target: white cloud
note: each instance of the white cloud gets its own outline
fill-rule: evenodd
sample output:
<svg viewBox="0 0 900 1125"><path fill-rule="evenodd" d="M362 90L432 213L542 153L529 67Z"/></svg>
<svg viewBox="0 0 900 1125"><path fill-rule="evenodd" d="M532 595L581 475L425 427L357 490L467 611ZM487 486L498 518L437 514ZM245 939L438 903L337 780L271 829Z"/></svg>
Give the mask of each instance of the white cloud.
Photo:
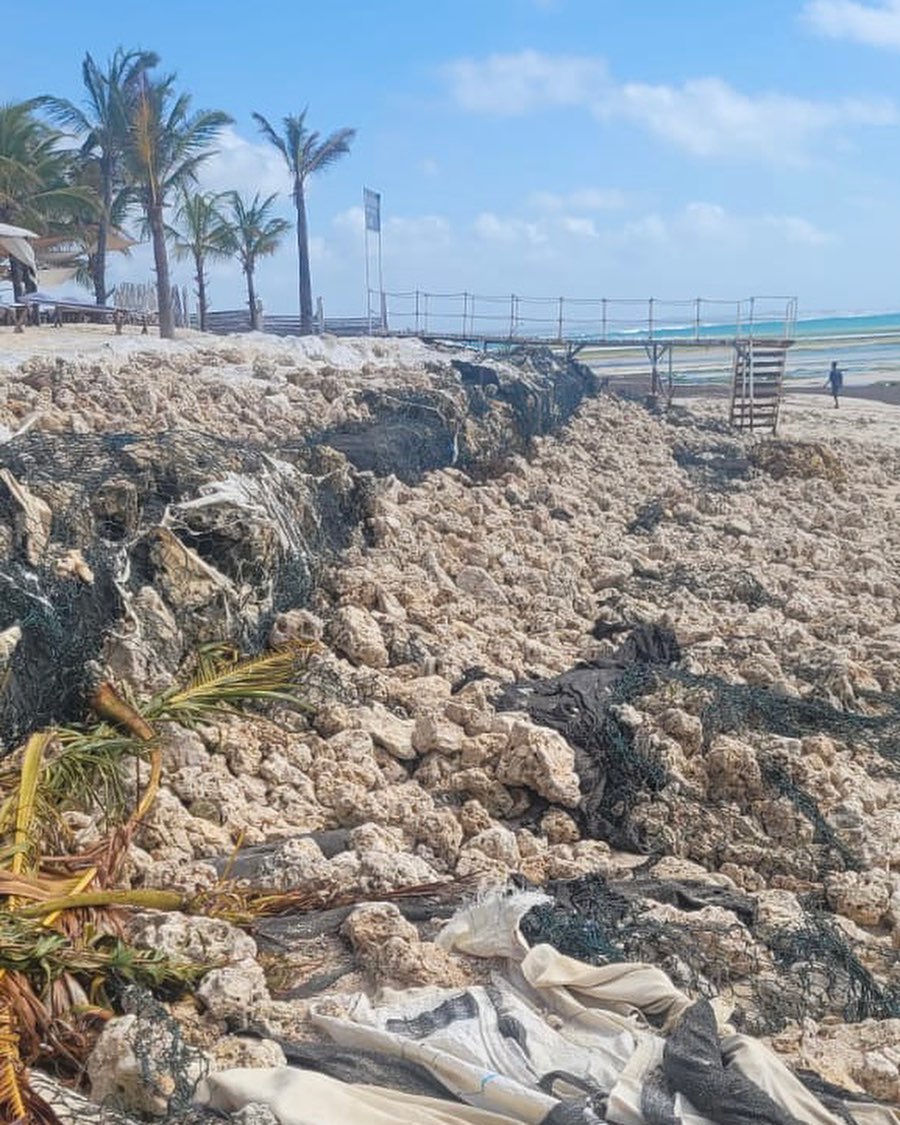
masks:
<svg viewBox="0 0 900 1125"><path fill-rule="evenodd" d="M586 56L548 55L532 50L524 50L516 54L494 54L483 60L467 58L448 63L444 69L454 98L461 107L469 111L506 115L518 115L546 107L569 107L589 103L601 95L608 83L606 65L601 59Z"/></svg>
<svg viewBox="0 0 900 1125"><path fill-rule="evenodd" d="M638 242L662 245L670 240L670 233L667 224L664 219L657 214L651 213L639 219L630 221L623 226L620 232L614 233L614 240L626 243Z"/></svg>
<svg viewBox="0 0 900 1125"><path fill-rule="evenodd" d="M560 221L560 228L570 234L580 237L596 239L599 235L595 222L589 218L583 218L571 216L563 216Z"/></svg>
<svg viewBox="0 0 900 1125"><path fill-rule="evenodd" d="M805 218L788 215L740 215L729 212L719 204L704 202L691 202L674 219L673 228L679 236L687 241L706 241L727 249L738 247L747 248L776 240L796 246L815 248L823 246L833 241L833 237Z"/></svg>
<svg viewBox="0 0 900 1125"><path fill-rule="evenodd" d="M483 212L477 216L473 224L473 229L478 238L487 242L513 244L518 243L536 246L547 242L547 235L540 224L513 217L502 218L491 212Z"/></svg>
<svg viewBox="0 0 900 1125"><path fill-rule="evenodd" d="M616 83L609 76L604 61L596 57L552 55L529 50L514 54L459 60L444 67L455 102L466 111L515 116L539 109L579 107L599 119L629 121L699 157L746 156L796 164L806 159L813 141L847 126L896 124L900 118L896 106L888 99L811 100L774 92L751 96L738 91L719 77L691 79L678 86L632 82ZM553 196L547 193L546 202L553 206Z"/></svg>
<svg viewBox="0 0 900 1125"><path fill-rule="evenodd" d="M763 220L764 224L780 235L788 242L795 245L814 247L820 247L834 241L833 237L805 219L793 216L766 216Z"/></svg>
<svg viewBox="0 0 900 1125"><path fill-rule="evenodd" d="M217 138L215 154L201 166L199 173L200 186L203 190L218 192L236 190L245 195L252 195L258 192L264 197L274 193L285 196L284 202L289 205L287 194L289 187L288 175L282 157L272 145L266 142L252 142L241 136L231 126L227 126Z"/></svg>
<svg viewBox="0 0 900 1125"><path fill-rule="evenodd" d="M803 17L814 30L828 38L845 39L873 46L900 49L900 0L883 0L877 3L863 3L856 0L809 0L803 11Z"/></svg>
<svg viewBox="0 0 900 1125"><path fill-rule="evenodd" d="M411 217L391 216L385 225L384 233L385 247L389 246L398 253L409 250L425 252L432 251L448 246L452 240L452 228L447 219L438 215L425 215Z"/></svg>
<svg viewBox="0 0 900 1125"><path fill-rule="evenodd" d="M597 212L622 209L627 205L627 198L624 192L617 189L584 188L560 194L543 191L535 192L531 198L531 203L542 211L580 211Z"/></svg>
<svg viewBox="0 0 900 1125"><path fill-rule="evenodd" d="M693 233L700 237L715 238L723 236L728 229L729 217L724 207L718 204L703 202L692 202L685 207L682 218L684 225Z"/></svg>
<svg viewBox="0 0 900 1125"><path fill-rule="evenodd" d="M436 177L440 172L440 165L434 158L426 157L419 162L419 169L424 176L431 177Z"/></svg>
<svg viewBox="0 0 900 1125"><path fill-rule="evenodd" d="M383 224L383 233L385 252L401 247L406 250L419 246L423 249L446 245L451 239L451 227L445 217L436 215L418 216L390 216ZM342 236L351 235L359 242L365 230L364 208L354 205L332 217L332 227Z"/></svg>
<svg viewBox="0 0 900 1125"><path fill-rule="evenodd" d="M668 215L652 212L614 227L594 232L612 248L646 250L669 250L682 260L686 255L693 259L708 259L710 255L732 254L738 249L744 254L755 250L764 255L786 244L807 249L818 249L834 242L834 237L806 219L798 216L763 214L735 214L718 203L695 201Z"/></svg>
<svg viewBox="0 0 900 1125"><path fill-rule="evenodd" d="M898 117L896 109L889 101L848 99L832 102L815 101L774 93L753 97L740 93L718 77L686 81L681 87L627 83L611 98L594 109L600 117L620 116L638 123L657 135L695 155L705 157L750 153L777 161L794 162L805 158L810 141L829 130L847 125L883 125L896 123Z"/></svg>
<svg viewBox="0 0 900 1125"><path fill-rule="evenodd" d="M332 224L337 230L361 235L365 229L365 217L363 208L359 206L353 206L334 215L332 219Z"/></svg>

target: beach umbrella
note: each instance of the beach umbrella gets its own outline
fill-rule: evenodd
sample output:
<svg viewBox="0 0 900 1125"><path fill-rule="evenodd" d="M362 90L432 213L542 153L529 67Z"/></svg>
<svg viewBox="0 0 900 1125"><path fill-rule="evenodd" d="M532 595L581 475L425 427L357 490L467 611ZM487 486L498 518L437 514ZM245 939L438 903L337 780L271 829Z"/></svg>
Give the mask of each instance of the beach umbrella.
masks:
<svg viewBox="0 0 900 1125"><path fill-rule="evenodd" d="M35 233L24 228L0 222L0 252L21 262L35 274L36 266L34 251L29 241L38 237Z"/></svg>

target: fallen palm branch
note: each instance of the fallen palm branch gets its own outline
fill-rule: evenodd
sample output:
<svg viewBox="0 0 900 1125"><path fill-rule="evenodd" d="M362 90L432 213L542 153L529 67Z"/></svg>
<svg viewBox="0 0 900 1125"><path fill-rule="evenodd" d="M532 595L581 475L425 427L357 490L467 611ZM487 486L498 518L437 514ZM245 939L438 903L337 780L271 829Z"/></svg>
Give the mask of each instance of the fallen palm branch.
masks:
<svg viewBox="0 0 900 1125"><path fill-rule="evenodd" d="M369 894L360 891L338 892L332 889L298 888L276 893L255 891L234 886L221 885L194 895L162 890L99 890L37 901L19 908L17 914L24 919L39 919L58 911L110 907L157 910L220 918L239 926L249 926L260 918L325 910L375 901L431 896L440 901L459 899L476 885L472 880L446 880ZM0 894L4 886L0 881Z"/></svg>
<svg viewBox="0 0 900 1125"><path fill-rule="evenodd" d="M252 896L224 890L186 900L172 892L111 889L133 833L154 802L163 769L155 724L165 720L192 725L244 704L284 701L304 707L299 688L301 674L315 645L298 644L251 660L241 660L232 648L211 645L197 654L195 674L187 686L176 687L139 706L103 682L94 690L89 702L100 722L83 728L54 729L34 734L13 759L16 769L0 774L0 843L0 894L5 900L0 911L0 1125L25 1122L56 1125L55 1113L28 1086L27 1068L50 1044L56 1057L71 1056L77 1067L92 1039L84 1033L84 1018L108 1012L108 984L126 981L184 992L207 967L174 965L157 952L131 949L122 939L116 914L124 909L182 909L245 921L275 908L277 896ZM107 831L91 848L75 847L64 816L72 810L96 815Z"/></svg>

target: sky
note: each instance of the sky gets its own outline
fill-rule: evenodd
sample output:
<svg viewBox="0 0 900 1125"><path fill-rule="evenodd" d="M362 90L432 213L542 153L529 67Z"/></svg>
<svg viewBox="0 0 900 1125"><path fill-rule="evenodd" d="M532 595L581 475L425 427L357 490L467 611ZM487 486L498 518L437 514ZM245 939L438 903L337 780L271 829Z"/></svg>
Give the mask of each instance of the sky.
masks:
<svg viewBox="0 0 900 1125"><path fill-rule="evenodd" d="M44 92L79 100L83 53L104 61L119 45L155 50L198 108L223 109L234 118L201 174L200 189L279 193L278 212L291 218L288 177L277 152L260 137L250 114L255 110L274 120L308 106L308 123L323 134L347 125L358 130L350 155L310 184L309 203L313 288L329 315L360 315L366 307L362 186L382 192L384 289L582 297L681 299L796 294L802 313L900 309L900 0L430 0L331 0L329 4L287 0L157 0L153 3L43 0L5 20L0 102L16 101ZM290 234L276 256L260 264L256 287L271 313L297 312L296 249ZM241 274L232 262L211 267L211 307L236 309L245 299ZM150 248L141 246L113 266L114 279L152 280ZM175 280L191 285L189 267L174 263Z"/></svg>

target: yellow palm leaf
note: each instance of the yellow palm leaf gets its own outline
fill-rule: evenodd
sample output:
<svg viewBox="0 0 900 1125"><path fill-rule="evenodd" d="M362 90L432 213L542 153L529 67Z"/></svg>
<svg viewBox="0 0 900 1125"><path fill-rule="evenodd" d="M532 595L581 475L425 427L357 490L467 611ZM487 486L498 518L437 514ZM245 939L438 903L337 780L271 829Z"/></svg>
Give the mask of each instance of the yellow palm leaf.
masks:
<svg viewBox="0 0 900 1125"><path fill-rule="evenodd" d="M44 731L31 735L25 747L20 774L16 811L14 843L16 851L12 858L11 869L16 876L22 872L34 816L35 802L45 751L53 736L53 731Z"/></svg>
<svg viewBox="0 0 900 1125"><path fill-rule="evenodd" d="M0 1007L0 1112L8 1122L26 1119L26 1106L24 1094L23 1069L19 1052L19 1037L15 1029L13 1017L8 1004L4 1003Z"/></svg>

